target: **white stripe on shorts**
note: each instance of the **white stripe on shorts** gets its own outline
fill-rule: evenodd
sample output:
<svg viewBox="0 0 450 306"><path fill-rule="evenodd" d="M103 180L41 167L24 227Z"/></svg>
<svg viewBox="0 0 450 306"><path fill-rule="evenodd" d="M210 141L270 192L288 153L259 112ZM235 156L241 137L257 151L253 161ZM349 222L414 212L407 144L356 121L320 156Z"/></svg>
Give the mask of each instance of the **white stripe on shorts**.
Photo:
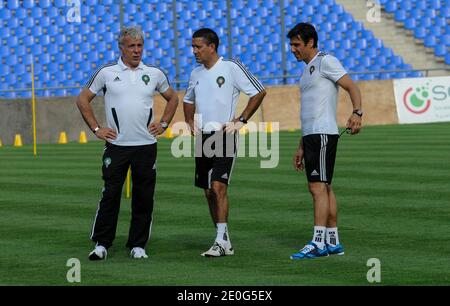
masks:
<svg viewBox="0 0 450 306"><path fill-rule="evenodd" d="M321 142L320 157L320 161L319 165L320 169L320 177L321 181L327 181L326 168L326 151L328 139L327 135L320 135L321 137Z"/></svg>

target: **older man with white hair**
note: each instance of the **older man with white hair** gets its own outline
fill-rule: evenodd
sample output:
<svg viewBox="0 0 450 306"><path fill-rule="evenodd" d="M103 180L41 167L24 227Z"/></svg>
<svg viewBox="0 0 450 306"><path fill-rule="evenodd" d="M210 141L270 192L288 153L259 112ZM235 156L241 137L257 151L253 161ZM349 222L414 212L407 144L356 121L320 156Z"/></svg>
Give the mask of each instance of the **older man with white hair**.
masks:
<svg viewBox="0 0 450 306"><path fill-rule="evenodd" d="M90 260L106 260L108 248L112 246L116 231L122 189L129 166L131 169L133 186L132 191L132 215L127 246L131 250L130 257L135 258L148 258L145 248L150 236L151 231L156 175L156 163L157 149L156 136L163 133L172 119L177 108L178 98L167 77L159 67L143 64L141 60L144 47L144 35L139 27L123 27L119 36L119 47L121 55L117 62L102 66L95 72L78 97L76 103L87 125L99 139L105 140L102 171L104 186L92 229L91 240L97 245L89 255ZM90 103L100 91L105 97L106 127L99 126ZM154 119L153 98L157 91L168 101L159 121Z"/></svg>

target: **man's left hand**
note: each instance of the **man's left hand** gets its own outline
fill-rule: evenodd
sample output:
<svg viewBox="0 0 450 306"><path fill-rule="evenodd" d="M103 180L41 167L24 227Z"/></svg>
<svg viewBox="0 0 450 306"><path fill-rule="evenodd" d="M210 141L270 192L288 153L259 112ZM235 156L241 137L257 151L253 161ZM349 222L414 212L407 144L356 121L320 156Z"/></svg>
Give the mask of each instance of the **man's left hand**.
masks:
<svg viewBox="0 0 450 306"><path fill-rule="evenodd" d="M162 126L160 122L153 122L148 128L149 133L156 137L157 136L163 134L165 130Z"/></svg>
<svg viewBox="0 0 450 306"><path fill-rule="evenodd" d="M244 123L240 121L238 120L240 119L234 119L234 120L225 124L224 129L226 133L232 133L240 130L244 125Z"/></svg>
<svg viewBox="0 0 450 306"><path fill-rule="evenodd" d="M359 116L355 114L352 114L348 120L347 123L346 127L350 129L352 135L355 134L359 133L360 130L362 125L362 118Z"/></svg>

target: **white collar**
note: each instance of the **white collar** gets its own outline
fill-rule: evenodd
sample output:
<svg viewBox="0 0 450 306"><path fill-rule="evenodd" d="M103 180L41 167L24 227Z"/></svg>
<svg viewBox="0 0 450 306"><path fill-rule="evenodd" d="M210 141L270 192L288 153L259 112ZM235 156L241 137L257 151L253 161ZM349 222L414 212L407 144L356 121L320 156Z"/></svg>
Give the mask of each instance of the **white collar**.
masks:
<svg viewBox="0 0 450 306"><path fill-rule="evenodd" d="M317 57L321 52L319 50L318 52L311 60L307 65L309 66Z"/></svg>
<svg viewBox="0 0 450 306"><path fill-rule="evenodd" d="M121 57L120 57L118 61L118 63L119 67L123 70L128 70L126 69L134 70L124 64ZM144 65L142 61L141 61L135 70L140 69L144 69Z"/></svg>

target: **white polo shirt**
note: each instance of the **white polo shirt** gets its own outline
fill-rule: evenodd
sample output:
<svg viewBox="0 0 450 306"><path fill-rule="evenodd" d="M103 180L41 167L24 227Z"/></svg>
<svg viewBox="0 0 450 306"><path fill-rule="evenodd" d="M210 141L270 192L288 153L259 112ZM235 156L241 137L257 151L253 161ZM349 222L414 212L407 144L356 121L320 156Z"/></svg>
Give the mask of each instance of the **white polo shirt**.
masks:
<svg viewBox="0 0 450 306"><path fill-rule="evenodd" d="M247 95L251 97L264 90L262 85L246 68L242 63L236 60L226 60L221 57L209 70L203 65L196 67L191 73L187 90L184 99L184 103L195 104L197 114L201 114L201 127L203 131L213 131L222 129L223 124L232 120L235 116L235 112L241 90Z"/></svg>
<svg viewBox="0 0 450 306"><path fill-rule="evenodd" d="M96 94L103 92L105 99L105 107L107 126L113 129L117 132L117 138L110 143L123 146L132 146L152 144L156 142L156 138L150 134L147 127L153 120L154 115L153 110L153 97L156 91L163 93L167 91L170 85L167 77L162 70L155 66L145 65L141 62L136 69L133 70L125 65L120 58L116 64L108 64L101 67L97 70L86 85L89 90Z"/></svg>
<svg viewBox="0 0 450 306"><path fill-rule="evenodd" d="M337 58L320 51L308 64L304 69L300 80L301 102L301 127L303 136L311 134L339 134L338 129L336 115L338 96L338 90L339 86L336 82L347 73Z"/></svg>

